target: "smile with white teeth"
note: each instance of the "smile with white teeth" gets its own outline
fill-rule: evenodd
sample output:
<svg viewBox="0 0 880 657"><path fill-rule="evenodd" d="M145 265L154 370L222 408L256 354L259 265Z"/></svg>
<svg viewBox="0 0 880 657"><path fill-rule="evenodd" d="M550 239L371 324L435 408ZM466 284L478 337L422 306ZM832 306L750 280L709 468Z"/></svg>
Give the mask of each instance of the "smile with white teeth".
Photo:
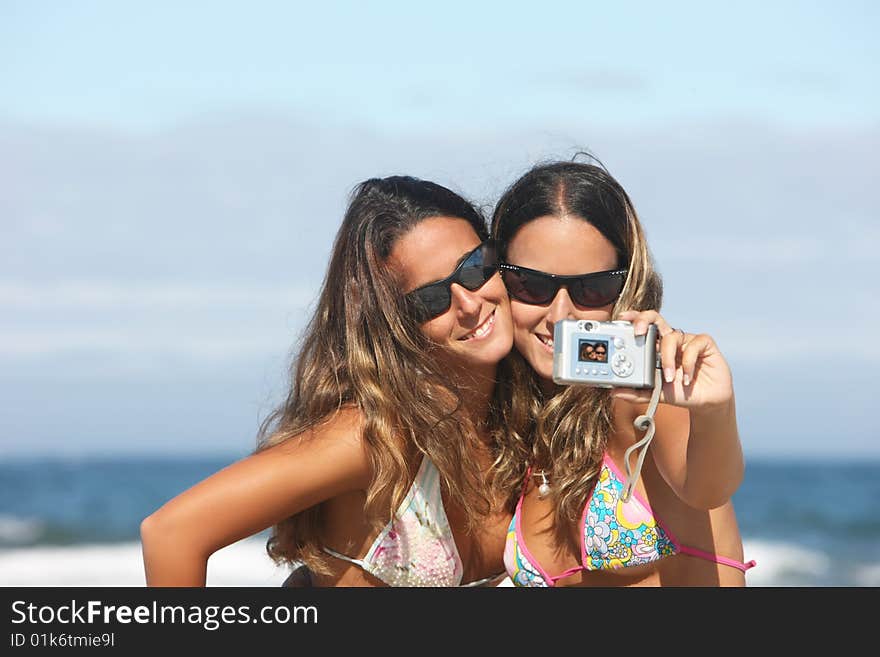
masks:
<svg viewBox="0 0 880 657"><path fill-rule="evenodd" d="M536 337L549 351L553 352L554 342L552 336L546 336L539 334L534 334Z"/></svg>
<svg viewBox="0 0 880 657"><path fill-rule="evenodd" d="M495 310L493 310L481 324L474 329L474 330L459 338L460 341L477 340L484 338L491 332L495 322Z"/></svg>

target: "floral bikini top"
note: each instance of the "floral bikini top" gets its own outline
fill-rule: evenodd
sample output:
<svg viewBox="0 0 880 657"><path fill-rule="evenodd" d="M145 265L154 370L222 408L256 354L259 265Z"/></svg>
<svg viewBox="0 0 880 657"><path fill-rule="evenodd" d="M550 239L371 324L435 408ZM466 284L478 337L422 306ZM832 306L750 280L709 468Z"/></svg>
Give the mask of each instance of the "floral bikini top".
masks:
<svg viewBox="0 0 880 657"><path fill-rule="evenodd" d="M547 573L529 551L523 538L521 526L522 504L525 491L525 484L509 527L505 547L504 560L507 572L515 586L545 587L555 585L557 581L582 570L593 571L634 566L656 562L661 558L679 553L709 560L746 571L755 565L754 561L744 563L680 544L654 514L647 502L636 491L625 503L621 498L624 488L624 478L606 453L596 485L582 513L581 564L555 576ZM527 483L531 474L530 469L526 479Z"/></svg>
<svg viewBox="0 0 880 657"><path fill-rule="evenodd" d="M432 461L425 455L410 489L391 520L378 535L363 558L357 559L344 555L325 546L324 551L331 555L357 565L390 586L414 587L480 586L502 577L502 573L462 585L463 565L443 505L438 471Z"/></svg>

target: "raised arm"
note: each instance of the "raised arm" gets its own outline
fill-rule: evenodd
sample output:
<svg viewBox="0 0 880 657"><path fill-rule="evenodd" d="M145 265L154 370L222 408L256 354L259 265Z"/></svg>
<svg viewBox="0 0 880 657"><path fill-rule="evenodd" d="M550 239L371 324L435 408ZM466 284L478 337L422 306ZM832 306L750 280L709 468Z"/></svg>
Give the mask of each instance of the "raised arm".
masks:
<svg viewBox="0 0 880 657"><path fill-rule="evenodd" d="M706 509L716 508L729 500L742 482L744 463L737 423L732 377L729 367L713 338L704 334L695 335L673 330L660 315L653 311L621 313L620 318L633 322L637 334L646 332L648 323L657 323L660 335L660 351L664 377L660 404L655 415L656 434L651 444L652 455L660 473L675 492L685 503L695 508ZM638 412L642 412L651 392L617 388L613 394L619 399L639 404Z"/></svg>
<svg viewBox="0 0 880 657"><path fill-rule="evenodd" d="M208 558L219 549L258 532L294 514L345 492L366 488L370 478L370 467L361 437L359 411L343 410L319 427L228 466L175 497L142 521L140 529L147 586L205 586Z"/></svg>

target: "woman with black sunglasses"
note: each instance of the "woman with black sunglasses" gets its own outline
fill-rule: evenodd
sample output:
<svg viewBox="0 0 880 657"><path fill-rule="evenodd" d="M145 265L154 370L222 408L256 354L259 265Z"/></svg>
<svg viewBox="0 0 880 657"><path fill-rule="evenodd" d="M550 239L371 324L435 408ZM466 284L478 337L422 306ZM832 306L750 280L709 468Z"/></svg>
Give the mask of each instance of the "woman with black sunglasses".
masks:
<svg viewBox="0 0 880 657"><path fill-rule="evenodd" d="M530 446L529 467L508 533L504 559L508 573L516 586L742 586L751 563L743 563L742 542L731 498L743 478L744 466L736 419L732 381L728 366L713 338L673 329L659 313L662 290L638 217L626 192L602 166L580 162L557 162L536 166L508 188L497 204L491 224L511 302L515 345L509 401L509 432ZM652 322L658 329L663 378L658 406L648 390L557 385L552 381L554 323L567 318L631 321L637 335L644 335ZM652 435L642 440L643 417L648 407L656 408ZM646 447L636 467L637 478L630 477L630 452ZM631 496L624 482L636 482ZM608 358L604 344L600 359Z"/></svg>
<svg viewBox="0 0 880 657"><path fill-rule="evenodd" d="M507 458L498 441L506 435L495 399L497 368L513 347L510 304L483 216L470 203L445 187L408 176L366 180L356 188L340 227L316 310L308 324L292 372L286 401L263 423L258 451L181 493L142 522L141 529L147 585L204 586L208 557L223 546L273 526L267 552L277 563L304 564L297 582L321 586L450 586L492 584L504 576L502 552L509 517L506 492L490 474L492 463Z"/></svg>

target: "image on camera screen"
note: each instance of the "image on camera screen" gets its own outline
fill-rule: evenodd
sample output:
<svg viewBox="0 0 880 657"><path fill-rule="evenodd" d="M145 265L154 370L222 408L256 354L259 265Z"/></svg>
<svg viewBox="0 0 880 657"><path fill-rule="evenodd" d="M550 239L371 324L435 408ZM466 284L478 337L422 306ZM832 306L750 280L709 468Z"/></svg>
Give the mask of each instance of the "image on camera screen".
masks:
<svg viewBox="0 0 880 657"><path fill-rule="evenodd" d="M579 340L579 353L578 360L581 362L597 362L606 363L608 356L608 342L600 340Z"/></svg>

